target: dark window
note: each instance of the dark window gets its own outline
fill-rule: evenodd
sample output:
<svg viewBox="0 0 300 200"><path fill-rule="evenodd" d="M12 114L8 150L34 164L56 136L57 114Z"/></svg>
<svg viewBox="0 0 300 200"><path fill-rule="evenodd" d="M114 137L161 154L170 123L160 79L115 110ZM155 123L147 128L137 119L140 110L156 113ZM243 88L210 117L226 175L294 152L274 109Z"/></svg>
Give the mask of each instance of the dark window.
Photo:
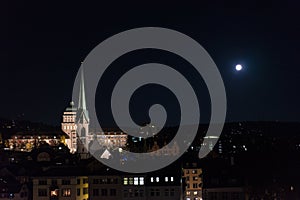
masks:
<svg viewBox="0 0 300 200"><path fill-rule="evenodd" d="M77 179L77 184L79 185L81 181L79 180L81 179Z"/></svg>
<svg viewBox="0 0 300 200"><path fill-rule="evenodd" d="M150 192L150 196L154 196L155 193L153 188L152 190L151 188Z"/></svg>
<svg viewBox="0 0 300 200"><path fill-rule="evenodd" d="M107 189L101 189L101 195L103 196L107 196L107 192L108 194Z"/></svg>
<svg viewBox="0 0 300 200"><path fill-rule="evenodd" d="M123 191L124 197L128 197L128 190L125 190Z"/></svg>
<svg viewBox="0 0 300 200"><path fill-rule="evenodd" d="M169 189L165 189L164 195L167 196L169 196Z"/></svg>
<svg viewBox="0 0 300 200"><path fill-rule="evenodd" d="M80 188L77 188L77 196L80 196Z"/></svg>
<svg viewBox="0 0 300 200"><path fill-rule="evenodd" d="M53 179L51 182L52 185L57 185L57 180Z"/></svg>
<svg viewBox="0 0 300 200"><path fill-rule="evenodd" d="M170 196L175 196L175 189L171 189L170 192Z"/></svg>
<svg viewBox="0 0 300 200"><path fill-rule="evenodd" d="M43 179L44 180L39 180L39 185L47 185L47 180Z"/></svg>
<svg viewBox="0 0 300 200"><path fill-rule="evenodd" d="M88 188L83 188L83 192L84 196L86 194L88 194Z"/></svg>
<svg viewBox="0 0 300 200"><path fill-rule="evenodd" d="M157 188L155 194L156 192L156 196L160 196L160 190L158 189Z"/></svg>
<svg viewBox="0 0 300 200"><path fill-rule="evenodd" d="M116 196L116 189L110 189L110 196Z"/></svg>
<svg viewBox="0 0 300 200"><path fill-rule="evenodd" d="M83 184L87 184L88 183L88 179L86 178L83 179Z"/></svg>
<svg viewBox="0 0 300 200"><path fill-rule="evenodd" d="M66 179L62 180L62 185L70 185L71 183L70 179Z"/></svg>
<svg viewBox="0 0 300 200"><path fill-rule="evenodd" d="M93 179L93 184L99 184L99 179Z"/></svg>
<svg viewBox="0 0 300 200"><path fill-rule="evenodd" d="M139 196L139 190L136 189L134 192L134 196L137 197Z"/></svg>
<svg viewBox="0 0 300 200"><path fill-rule="evenodd" d="M129 189L129 197L133 197L133 190L131 189Z"/></svg>
<svg viewBox="0 0 300 200"><path fill-rule="evenodd" d="M99 196L99 189L93 189L93 196Z"/></svg>
<svg viewBox="0 0 300 200"><path fill-rule="evenodd" d="M47 196L47 189L38 189L38 196Z"/></svg>

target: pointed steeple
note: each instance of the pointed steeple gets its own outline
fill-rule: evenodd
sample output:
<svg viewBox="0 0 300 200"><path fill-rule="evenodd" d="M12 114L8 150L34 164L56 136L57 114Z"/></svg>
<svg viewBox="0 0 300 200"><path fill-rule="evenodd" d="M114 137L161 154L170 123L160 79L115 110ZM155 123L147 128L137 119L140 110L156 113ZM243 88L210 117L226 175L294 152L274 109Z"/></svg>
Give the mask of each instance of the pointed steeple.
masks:
<svg viewBox="0 0 300 200"><path fill-rule="evenodd" d="M78 103L79 119L77 120L82 120L84 117L87 122L90 120L89 119L88 113L86 105L85 91L84 78L84 73L82 68L81 72L80 77L81 75L80 82L79 99Z"/></svg>
<svg viewBox="0 0 300 200"><path fill-rule="evenodd" d="M86 103L85 94L84 79L83 68L81 71L80 87L79 96L79 100L78 109L86 110Z"/></svg>

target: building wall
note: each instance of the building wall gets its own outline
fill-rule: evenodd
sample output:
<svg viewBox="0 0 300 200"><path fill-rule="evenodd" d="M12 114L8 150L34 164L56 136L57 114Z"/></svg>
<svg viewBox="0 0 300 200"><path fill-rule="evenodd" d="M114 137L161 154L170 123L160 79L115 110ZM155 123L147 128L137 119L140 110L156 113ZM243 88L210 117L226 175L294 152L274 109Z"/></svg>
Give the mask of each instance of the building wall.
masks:
<svg viewBox="0 0 300 200"><path fill-rule="evenodd" d="M93 176L89 177L89 195L90 199L95 200L101 200L105 199L112 200L180 200L181 188L179 184L175 184L174 178L168 177L167 183L164 176L159 177L159 182L156 182L157 175L153 177L144 175L129 175L127 176ZM116 191L111 194L111 190ZM153 180L153 182L150 181Z"/></svg>
<svg viewBox="0 0 300 200"><path fill-rule="evenodd" d="M88 200L88 177L82 176L78 176L80 177L37 177L33 178L33 200L58 200L62 199L67 200Z"/></svg>
<svg viewBox="0 0 300 200"><path fill-rule="evenodd" d="M202 182L203 184L202 177L202 169L200 168L187 168L183 170L183 178L185 179L185 183L186 187L184 189L184 199L187 200L201 200L202 198Z"/></svg>
<svg viewBox="0 0 300 200"><path fill-rule="evenodd" d="M71 153L75 153L77 149L77 137L76 133L77 125L75 124L76 116L76 112L72 111L73 112L67 111L63 113L63 121L61 124L62 131L66 133L69 137L69 138L65 140L66 144L70 150Z"/></svg>
<svg viewBox="0 0 300 200"><path fill-rule="evenodd" d="M206 200L242 200L246 199L246 194L243 188L239 187L227 187L225 188L212 188L204 189L203 192L203 199Z"/></svg>
<svg viewBox="0 0 300 200"><path fill-rule="evenodd" d="M106 199L108 200L113 199L121 199L122 195L121 194L121 186L122 186L121 182L121 178L118 176L90 176L89 179L89 193L90 199L97 200L101 200Z"/></svg>

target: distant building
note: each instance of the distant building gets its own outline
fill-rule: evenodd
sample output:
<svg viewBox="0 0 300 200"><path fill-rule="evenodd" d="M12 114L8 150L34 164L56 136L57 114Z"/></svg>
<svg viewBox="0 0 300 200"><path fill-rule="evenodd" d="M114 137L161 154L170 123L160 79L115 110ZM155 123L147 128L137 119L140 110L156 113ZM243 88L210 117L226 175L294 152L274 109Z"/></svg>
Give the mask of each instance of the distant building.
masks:
<svg viewBox="0 0 300 200"><path fill-rule="evenodd" d="M74 102L71 102L69 108L68 106L63 114L63 119L61 124L61 128L69 137L64 141L69 148L71 153L78 153L82 159L86 159L90 157L89 150L92 141L97 140L99 144L99 148L106 148L110 149L119 148L125 147L127 142L127 134L119 131L104 131L100 132L94 131L95 132L90 131L89 124L90 126L90 120L87 108L86 101L84 79L84 75L82 70L81 75L79 93L79 99L77 108L74 106Z"/></svg>
<svg viewBox="0 0 300 200"><path fill-rule="evenodd" d="M69 138L65 140L66 145L67 145L70 150L71 153L75 153L77 149L77 140L76 129L77 131L76 116L77 110L74 106L74 102L71 102L69 108L68 106L63 114L63 120L61 124L61 127L64 133L65 132L69 137Z"/></svg>
<svg viewBox="0 0 300 200"><path fill-rule="evenodd" d="M29 190L28 183L28 177L26 176L20 175L16 175L8 169L7 168L3 168L1 169L0 170L0 199L3 200L8 200L12 199L17 200L27 200L31 199L30 197L31 191ZM14 170L18 169L22 175L22 173L23 169L17 168Z"/></svg>
<svg viewBox="0 0 300 200"><path fill-rule="evenodd" d="M39 145L43 143L47 143L51 146L55 146L57 145L67 138L68 138L68 135L61 131L26 131L22 132L18 132L14 134L13 133L9 139L7 139L7 145L8 145L7 149L17 151L31 152L34 147L39 147Z"/></svg>

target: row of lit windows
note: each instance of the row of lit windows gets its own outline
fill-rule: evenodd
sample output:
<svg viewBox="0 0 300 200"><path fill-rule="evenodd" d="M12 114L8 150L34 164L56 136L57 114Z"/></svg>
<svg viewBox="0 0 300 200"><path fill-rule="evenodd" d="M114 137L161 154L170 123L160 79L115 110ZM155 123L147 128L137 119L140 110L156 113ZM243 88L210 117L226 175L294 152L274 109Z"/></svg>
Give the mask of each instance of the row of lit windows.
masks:
<svg viewBox="0 0 300 200"><path fill-rule="evenodd" d="M150 179L151 183L156 182L160 182L160 177L154 177L156 178L152 177ZM165 177L164 180L166 182L174 182L174 177Z"/></svg>
<svg viewBox="0 0 300 200"><path fill-rule="evenodd" d="M123 177L123 185L144 185L144 177L128 177L130 178L125 177L124 179Z"/></svg>
<svg viewBox="0 0 300 200"><path fill-rule="evenodd" d="M75 116L64 116L64 122L74 122L75 120Z"/></svg>
<svg viewBox="0 0 300 200"><path fill-rule="evenodd" d="M75 130L76 128L76 126L70 126L72 125L68 126L63 126L63 129L66 130Z"/></svg>
<svg viewBox="0 0 300 200"><path fill-rule="evenodd" d="M64 197L70 197L71 195L71 189L69 188L65 188L61 189L61 196ZM38 189L38 196L48 196L47 193L47 189ZM59 195L59 190L57 189L53 190L50 191L50 196L53 197L58 197ZM86 187L84 188L82 188L82 193L83 195L88 194L88 188ZM77 188L77 196L80 196L81 194L81 189L79 188Z"/></svg>
<svg viewBox="0 0 300 200"><path fill-rule="evenodd" d="M192 194L195 196L197 196L199 194L200 196L201 192L196 191L190 192L192 191L188 191L187 190L186 195L189 196Z"/></svg>
<svg viewBox="0 0 300 200"><path fill-rule="evenodd" d="M61 196L64 197L70 197L71 195L71 189L69 188L63 188L65 189L61 189ZM39 197L43 197L48 196L48 190L46 189L38 189L38 195ZM55 190L50 191L50 195L51 197L55 197L59 196L59 190L57 189Z"/></svg>

